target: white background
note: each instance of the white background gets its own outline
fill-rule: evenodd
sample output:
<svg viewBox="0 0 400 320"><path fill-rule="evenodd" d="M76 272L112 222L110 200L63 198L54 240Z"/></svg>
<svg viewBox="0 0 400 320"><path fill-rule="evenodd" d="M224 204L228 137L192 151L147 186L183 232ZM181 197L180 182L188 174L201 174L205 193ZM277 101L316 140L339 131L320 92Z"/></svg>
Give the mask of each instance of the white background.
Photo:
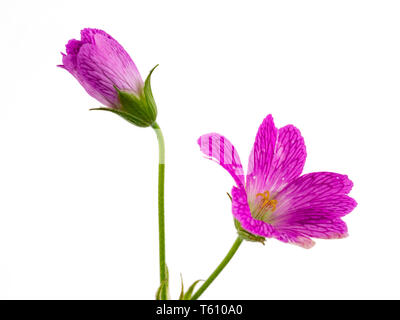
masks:
<svg viewBox="0 0 400 320"><path fill-rule="evenodd" d="M202 297L211 299L341 299L400 298L399 253L399 153L400 1L78 1L64 1L3 1L0 6L1 51L0 173L0 299L153 299L158 283L157 206L157 143L153 130L134 127L116 116L105 112L88 112L89 108L101 106L88 96L72 76L55 65L62 63L60 53L69 39L78 38L81 27L103 28L119 41L132 56L143 76L156 64L161 64L153 75L153 90L159 109L158 121L166 138L166 209L167 261L170 269L172 298L178 298L181 272L187 286L197 279L205 279L224 256L235 239L229 200L225 193L231 189L234 181L223 169L200 155L196 141L201 134L216 131L228 137L238 150L245 168L259 123L271 112L278 128L291 122L301 130L307 145L308 157L304 172L331 171L348 174L354 183L352 195L360 205L346 218L350 236L342 240L318 240L314 248L309 250L269 239L265 245L244 243L233 260Z"/></svg>

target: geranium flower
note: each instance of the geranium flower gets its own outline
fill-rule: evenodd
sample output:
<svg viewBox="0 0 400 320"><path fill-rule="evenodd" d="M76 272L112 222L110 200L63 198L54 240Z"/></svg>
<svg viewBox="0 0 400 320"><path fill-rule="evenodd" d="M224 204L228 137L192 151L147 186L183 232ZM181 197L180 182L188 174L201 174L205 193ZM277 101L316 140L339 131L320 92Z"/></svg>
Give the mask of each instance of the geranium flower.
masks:
<svg viewBox="0 0 400 320"><path fill-rule="evenodd" d="M154 68L151 71L146 81L144 83L135 64L129 55L119 43L104 31L97 29L86 28L81 31L81 40L71 39L66 45L66 54L62 53L62 60L63 64L58 66L70 72L79 82L91 97L92 96L108 108L100 108L96 109L110 111L119 115L137 126L146 127L153 124L157 115L157 110L150 87L150 76Z"/></svg>
<svg viewBox="0 0 400 320"><path fill-rule="evenodd" d="M272 116L268 115L259 128L249 160L248 171L245 178L240 159L233 145L222 135L212 133L201 136L198 141L201 150L208 158L217 162L230 173L236 183L232 190L232 212L234 216L245 230L255 235L268 238L272 237L287 243L292 243L307 248L313 247L314 241L310 238L336 239L348 236L346 224L341 218L352 211L358 203L346 194L351 191L353 184L346 175L330 172L317 172L301 175L306 159L306 150L303 138L300 132L296 127L289 125L279 129L275 127Z"/></svg>

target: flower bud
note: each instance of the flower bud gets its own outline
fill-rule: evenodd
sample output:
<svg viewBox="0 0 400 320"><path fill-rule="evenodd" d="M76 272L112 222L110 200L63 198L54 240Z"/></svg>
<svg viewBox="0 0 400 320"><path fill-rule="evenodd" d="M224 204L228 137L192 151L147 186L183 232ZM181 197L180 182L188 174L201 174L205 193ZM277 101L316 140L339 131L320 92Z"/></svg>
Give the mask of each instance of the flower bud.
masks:
<svg viewBox="0 0 400 320"><path fill-rule="evenodd" d="M120 44L108 34L101 30L88 28L81 31L81 40L71 39L66 46L66 54L63 54L63 65L59 66L70 72L79 82L83 86L87 93L99 101L107 107L97 108L91 110L103 110L110 111L119 115L128 121L140 127L146 127L152 125L156 119L157 114L157 110L151 90L150 77L154 69L152 69L148 77L144 83L138 70L132 59Z"/></svg>

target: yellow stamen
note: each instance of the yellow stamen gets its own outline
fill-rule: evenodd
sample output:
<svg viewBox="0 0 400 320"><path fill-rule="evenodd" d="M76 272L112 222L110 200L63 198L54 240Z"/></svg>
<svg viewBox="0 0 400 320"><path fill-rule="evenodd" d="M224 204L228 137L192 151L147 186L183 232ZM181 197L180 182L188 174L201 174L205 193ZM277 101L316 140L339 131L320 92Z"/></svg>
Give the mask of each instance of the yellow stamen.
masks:
<svg viewBox="0 0 400 320"><path fill-rule="evenodd" d="M277 200L273 199L275 200L270 200L269 203L272 207L272 210L270 211L274 212L276 209L277 204Z"/></svg>
<svg viewBox="0 0 400 320"><path fill-rule="evenodd" d="M270 198L270 194L269 191L265 191L264 193L260 193L256 194L256 197L260 196L263 197L263 201L264 201L262 205L261 204L261 209L262 209L268 206L268 207L272 207L271 213L272 211L273 213L276 209L277 204L277 200L273 199L273 200L268 199Z"/></svg>

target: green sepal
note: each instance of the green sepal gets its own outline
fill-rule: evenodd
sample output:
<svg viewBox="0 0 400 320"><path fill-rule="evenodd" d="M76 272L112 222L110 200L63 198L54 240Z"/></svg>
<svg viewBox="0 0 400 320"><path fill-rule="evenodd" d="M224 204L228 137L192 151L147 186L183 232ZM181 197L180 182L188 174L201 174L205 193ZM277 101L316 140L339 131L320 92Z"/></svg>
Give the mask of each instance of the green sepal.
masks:
<svg viewBox="0 0 400 320"><path fill-rule="evenodd" d="M157 107L152 93L151 84L151 76L153 72L158 66L158 63L149 73L145 81L144 88L144 95L146 100L148 111L150 113L152 120L154 118L153 123L157 117Z"/></svg>
<svg viewBox="0 0 400 320"><path fill-rule="evenodd" d="M169 285L169 271L167 265L166 268L166 279L163 281L161 283L159 287L156 292L155 299L158 300L164 300L162 297L163 290L165 289L167 294L166 299L166 300L170 300Z"/></svg>
<svg viewBox="0 0 400 320"><path fill-rule="evenodd" d="M181 280L181 291L179 296L179 300L183 300L184 296L184 286L182 274L180 274Z"/></svg>
<svg viewBox="0 0 400 320"><path fill-rule="evenodd" d="M117 108L95 108L89 110L98 110L109 111L118 115L134 125L141 127L147 127L151 126L155 123L157 116L157 107L151 89L151 76L153 72L158 65L156 65L150 72L144 83L144 87L137 94L121 90L115 86L114 87L118 95L119 104Z"/></svg>
<svg viewBox="0 0 400 320"><path fill-rule="evenodd" d="M155 299L158 300L162 300L162 297L161 297L163 289L164 289L167 285L168 287L167 282L165 279L160 285L156 292Z"/></svg>
<svg viewBox="0 0 400 320"><path fill-rule="evenodd" d="M137 96L129 92L121 91L116 88L121 106L121 110L131 115L137 119L139 119L142 124L141 127L147 127L151 125L155 120L153 113L147 105L146 100L144 96Z"/></svg>
<svg viewBox="0 0 400 320"><path fill-rule="evenodd" d="M91 111L94 110L108 111L118 115L125 119L127 121L137 126L142 127L148 127L149 125L145 122L139 118L136 117L132 114L125 111L120 110L116 109L108 108L92 108Z"/></svg>
<svg viewBox="0 0 400 320"><path fill-rule="evenodd" d="M234 224L237 231L238 236L242 239L247 241L254 242L259 242L265 245L265 237L255 235L249 232L243 228L238 220L234 218ZM232 197L227 191L227 194L231 201L232 201Z"/></svg>
<svg viewBox="0 0 400 320"><path fill-rule="evenodd" d="M193 283L188 289L186 293L184 291L184 287L182 275L181 273L181 292L179 298L179 300L190 300L193 294L193 292L196 286L200 281L205 281L203 280L198 280Z"/></svg>
<svg viewBox="0 0 400 320"><path fill-rule="evenodd" d="M203 280L198 280L194 282L189 288L185 294L183 298L183 300L190 300L193 294L193 292L196 286L200 281L205 281Z"/></svg>
<svg viewBox="0 0 400 320"><path fill-rule="evenodd" d="M258 242L263 244L264 246L265 244L265 237L255 235L247 231L241 226L240 222L236 219L234 219L234 224L237 231L238 236L242 239L247 241L254 242Z"/></svg>

